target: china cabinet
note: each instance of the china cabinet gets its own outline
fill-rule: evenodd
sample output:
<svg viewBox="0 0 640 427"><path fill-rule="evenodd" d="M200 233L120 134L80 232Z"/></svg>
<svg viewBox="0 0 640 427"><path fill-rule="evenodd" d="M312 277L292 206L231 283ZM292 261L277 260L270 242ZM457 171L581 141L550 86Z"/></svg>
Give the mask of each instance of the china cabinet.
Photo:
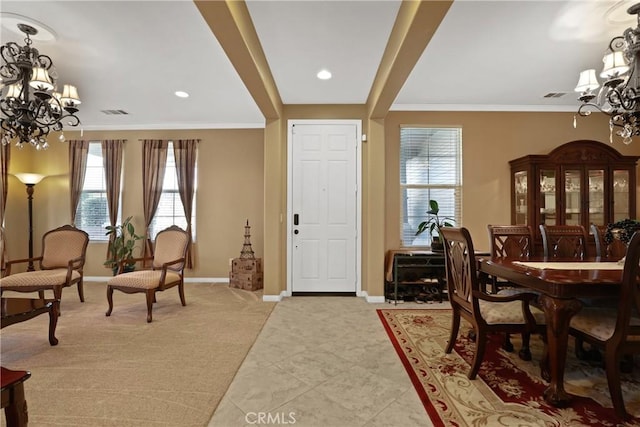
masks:
<svg viewBox="0 0 640 427"><path fill-rule="evenodd" d="M589 229L591 223L601 226L627 218L636 218L636 166L639 156L623 156L609 145L597 141L582 140L569 142L558 147L546 155L529 155L510 161L511 173L511 224L529 224L538 232L538 224L555 225L582 225Z"/></svg>

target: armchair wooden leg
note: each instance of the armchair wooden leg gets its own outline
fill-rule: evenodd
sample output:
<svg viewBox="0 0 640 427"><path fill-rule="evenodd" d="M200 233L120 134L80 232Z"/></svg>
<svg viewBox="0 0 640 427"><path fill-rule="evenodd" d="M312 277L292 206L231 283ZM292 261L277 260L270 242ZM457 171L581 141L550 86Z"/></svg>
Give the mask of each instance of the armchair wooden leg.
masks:
<svg viewBox="0 0 640 427"><path fill-rule="evenodd" d="M107 286L107 290L108 310L105 315L108 316L110 316L112 312L113 306L113 289L111 286Z"/></svg>
<svg viewBox="0 0 640 427"><path fill-rule="evenodd" d="M153 303L155 299L155 289L149 289L146 291L147 311L148 309L147 320L148 323L152 322L152 313Z"/></svg>
<svg viewBox="0 0 640 427"><path fill-rule="evenodd" d="M81 302L85 302L84 297L83 286L83 282L84 281L80 280L77 285L79 298Z"/></svg>
<svg viewBox="0 0 640 427"><path fill-rule="evenodd" d="M61 303L62 287L63 286L55 286L53 287L54 299L57 299L55 300L59 301L58 308L58 316L61 316L61 311L60 307Z"/></svg>
<svg viewBox="0 0 640 427"><path fill-rule="evenodd" d="M184 292L184 285L183 281L181 281L178 286L179 294L182 306L186 306L186 304Z"/></svg>

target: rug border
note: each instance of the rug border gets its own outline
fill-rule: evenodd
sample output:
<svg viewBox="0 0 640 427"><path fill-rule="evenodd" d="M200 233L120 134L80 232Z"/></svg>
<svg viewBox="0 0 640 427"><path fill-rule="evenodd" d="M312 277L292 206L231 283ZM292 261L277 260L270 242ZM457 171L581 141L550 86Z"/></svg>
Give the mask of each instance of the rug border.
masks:
<svg viewBox="0 0 640 427"><path fill-rule="evenodd" d="M414 388L423 404L424 407L434 426L445 426L444 420L442 420L438 412L424 389L424 387L414 370L411 364L404 353L397 339L393 333L387 321L384 316L383 311L392 310L394 309L376 309L377 313L386 332L410 379ZM405 310L422 310L420 309L402 309Z"/></svg>

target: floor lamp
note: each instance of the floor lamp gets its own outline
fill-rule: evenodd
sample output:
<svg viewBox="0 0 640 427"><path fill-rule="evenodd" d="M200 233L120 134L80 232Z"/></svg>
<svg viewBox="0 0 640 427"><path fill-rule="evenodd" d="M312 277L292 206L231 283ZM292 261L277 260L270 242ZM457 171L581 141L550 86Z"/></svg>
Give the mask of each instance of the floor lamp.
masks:
<svg viewBox="0 0 640 427"><path fill-rule="evenodd" d="M28 207L29 229L28 254L29 259L27 271L35 271L34 265L32 260L33 256L33 224L32 205L34 189L35 185L41 181L45 177L44 175L29 173L20 173L15 175L21 182L25 184L28 197Z"/></svg>

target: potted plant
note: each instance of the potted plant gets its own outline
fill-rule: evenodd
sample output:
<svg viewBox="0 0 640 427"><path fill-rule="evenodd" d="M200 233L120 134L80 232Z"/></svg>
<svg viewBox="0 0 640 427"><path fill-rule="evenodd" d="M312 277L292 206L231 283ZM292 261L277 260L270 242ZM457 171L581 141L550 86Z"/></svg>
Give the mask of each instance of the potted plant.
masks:
<svg viewBox="0 0 640 427"><path fill-rule="evenodd" d="M439 203L435 200L429 200L429 209L426 213L431 217L419 224L415 235L417 236L428 230L432 238L431 249L435 251L443 250L443 245L440 239L439 230L441 227L450 226L448 227L454 226L454 219L449 217L439 217Z"/></svg>
<svg viewBox="0 0 640 427"><path fill-rule="evenodd" d="M131 223L132 217L130 216L119 225L105 227L107 231L105 235L109 236L108 257L104 265L112 269L114 275L116 275L121 262L134 259L133 253L136 248L136 241L143 239L143 236L137 235L133 224ZM135 260L124 264L124 271L132 271L135 267Z"/></svg>

